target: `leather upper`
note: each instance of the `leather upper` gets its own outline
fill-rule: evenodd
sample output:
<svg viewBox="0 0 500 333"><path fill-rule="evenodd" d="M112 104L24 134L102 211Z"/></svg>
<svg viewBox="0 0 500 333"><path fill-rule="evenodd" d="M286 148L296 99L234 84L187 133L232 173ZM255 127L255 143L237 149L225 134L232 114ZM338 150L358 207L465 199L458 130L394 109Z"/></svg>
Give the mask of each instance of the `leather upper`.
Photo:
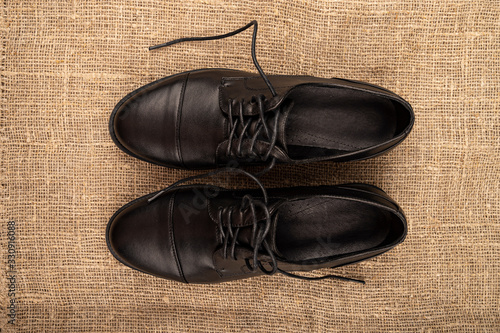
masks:
<svg viewBox="0 0 500 333"><path fill-rule="evenodd" d="M229 114L231 109L235 118L241 107L245 116L259 116L259 106L255 99L258 95L264 97L263 107L266 113L283 108L284 100L301 86L334 88L352 91L364 92L390 100L399 105L407 113L408 123L398 135L375 146L335 155L325 156L309 156L299 159L290 157L280 139L270 154L279 162L286 163L308 162L327 159L340 161L367 158L388 150L403 140L409 132L413 123L413 113L410 105L400 97L385 89L360 82L338 79L329 79L306 76L292 76L272 75L268 76L278 94L274 98L262 78L251 73L226 69L207 69L187 72L164 78L140 88L128 95L117 104L110 118L110 132L113 139L120 148L132 156L154 163L170 167L194 169L215 167L236 159L239 164L262 163L259 159L249 160L247 156L226 155L230 137ZM264 152L269 148L268 143L261 140L255 140L253 149ZM246 140L240 148L244 151L251 145L251 140ZM278 136L283 137L284 124L280 124ZM237 147L231 147L232 152Z"/></svg>
<svg viewBox="0 0 500 333"><path fill-rule="evenodd" d="M156 193L134 200L117 211L108 224L106 235L108 246L112 254L122 263L138 270L161 277L185 283L215 283L261 275L262 271L252 271L248 268L247 260L251 260L253 252L251 247L252 217L247 210L233 215L230 220L219 221L219 210L234 207L240 207L243 196L248 195L260 199L258 190L227 190L219 188L191 185L178 188L149 201ZM289 260L281 255L275 241L276 224L266 237L278 260L278 268L285 270L305 271L321 268L338 266L366 259L387 251L402 241L406 234L406 221L399 206L381 190L373 186L358 184L336 186L302 187L269 190L269 212L274 217L283 205L306 198L326 197L356 202L361 208L359 212L378 207L394 216L396 221L390 232L394 234L390 241L366 250L327 257L318 257L311 260ZM240 228L235 249L235 259L224 254L224 240L223 231L230 225L234 228ZM263 251L259 251L259 261L270 262L269 256ZM256 220L262 220L265 216L257 210ZM316 215L322 220L321 209L316 207Z"/></svg>

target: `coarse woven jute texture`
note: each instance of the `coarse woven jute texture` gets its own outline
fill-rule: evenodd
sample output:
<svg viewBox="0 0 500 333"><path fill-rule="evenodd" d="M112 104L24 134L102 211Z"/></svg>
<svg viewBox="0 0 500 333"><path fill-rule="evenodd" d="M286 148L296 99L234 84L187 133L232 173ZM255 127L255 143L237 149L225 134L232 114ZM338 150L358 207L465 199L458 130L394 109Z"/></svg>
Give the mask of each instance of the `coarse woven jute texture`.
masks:
<svg viewBox="0 0 500 333"><path fill-rule="evenodd" d="M1 332L158 331L232 331L291 332L316 331L384 332L389 331L498 332L500 328L500 88L500 2L479 0L450 1L418 0L294 1L231 1L215 0L193 1L33 1L3 1L1 20L1 109L0 119L1 159L1 263L5 272L0 279ZM408 100L415 109L416 123L408 140L388 154L366 161L342 164L320 163L297 166L278 166L262 178L267 187L364 182L382 187L405 209L410 229L406 241L392 251L369 261L337 269L327 269L310 274L332 273L366 279L366 286L332 280L307 282L276 275L216 285L185 285L142 274L118 263L107 250L104 233L109 217L126 202L196 173L153 166L124 154L113 144L108 133L108 118L115 104L130 91L162 77L191 69L217 67L255 71L250 56L250 31L221 41L187 43L149 52L146 47L180 37L221 34L242 26L255 18L259 21L257 55L266 73L297 74L356 79L384 86ZM16 223L15 285L9 285L7 222ZM17 319L9 325L8 306L14 299ZM236 176L229 186L256 186ZM16 295L7 295L14 286Z"/></svg>

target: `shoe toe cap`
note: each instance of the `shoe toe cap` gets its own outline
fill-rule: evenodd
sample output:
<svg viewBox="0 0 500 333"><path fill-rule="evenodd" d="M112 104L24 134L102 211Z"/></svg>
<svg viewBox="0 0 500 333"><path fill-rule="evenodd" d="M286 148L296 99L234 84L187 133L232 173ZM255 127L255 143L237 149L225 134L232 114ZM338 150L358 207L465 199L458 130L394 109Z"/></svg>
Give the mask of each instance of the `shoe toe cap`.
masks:
<svg viewBox="0 0 500 333"><path fill-rule="evenodd" d="M147 86L140 88L126 97L115 107L110 120L110 133L115 143L124 151L133 156L149 162L166 166L179 167L180 159L179 152L176 148L176 137L178 121L178 111L181 96L179 79L175 80L168 80L164 82L159 82L152 86Z"/></svg>
<svg viewBox="0 0 500 333"><path fill-rule="evenodd" d="M152 204L150 205L143 203L147 200L139 200L139 202L121 209L113 216L108 225L106 236L109 249L116 259L128 266L143 272L169 279L184 282L175 251L174 241L171 236L169 228L169 222L160 206Z"/></svg>

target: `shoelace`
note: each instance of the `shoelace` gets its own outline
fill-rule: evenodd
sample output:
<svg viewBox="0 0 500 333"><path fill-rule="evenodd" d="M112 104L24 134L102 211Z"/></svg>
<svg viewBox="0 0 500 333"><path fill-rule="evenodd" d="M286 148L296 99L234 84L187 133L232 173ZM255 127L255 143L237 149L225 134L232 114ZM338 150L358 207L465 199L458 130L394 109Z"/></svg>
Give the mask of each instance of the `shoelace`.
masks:
<svg viewBox="0 0 500 333"><path fill-rule="evenodd" d="M278 270L276 257L267 242L266 238L271 226L271 217L268 209L266 203L255 199L249 195L245 195L242 199L242 203L239 210L240 214L249 209L252 214L252 233L250 245L254 249L253 254L253 260L252 265L247 258L245 262L250 271L255 272L258 268L264 273L268 275L272 275ZM231 239L230 251L232 259L237 260L235 253L238 235L241 228L232 226L231 221L232 214L236 207L230 207L229 209L221 208L218 212L218 224L223 240L223 256L227 259L228 255L227 250L229 243L229 239ZM261 248L264 248L271 261L271 270L266 270L258 257ZM265 214L265 219L264 223L259 223L255 213L258 206ZM224 227L223 218L224 214L227 218L226 232L224 232Z"/></svg>
<svg viewBox="0 0 500 333"><path fill-rule="evenodd" d="M278 267L277 260L271 248L267 242L266 238L271 226L271 217L268 206L268 195L263 185L256 176L242 169L226 167L209 172L204 174L188 177L178 181L157 193L152 197L148 199L148 203L150 203L159 197L177 188L182 184L189 181L210 177L223 172L238 173L247 176L257 183L263 195L262 200L254 198L249 195L244 195L240 209L242 211L249 209L252 215L252 235L250 245L253 249L253 253L252 264L249 259L245 259L246 266L254 273L259 268L265 275L271 275L278 272L289 277L305 280L311 280L334 279L365 284L365 281L334 275L327 275L316 277L310 277L298 275L284 271ZM218 226L222 236L223 242L223 256L227 259L229 248L231 258L236 260L235 250L238 243L237 239L241 227L234 227L231 223L231 217L236 207L231 207L226 209L219 209L218 214ZM266 269L258 257L263 249L271 261L266 263L272 268ZM265 215L264 221L259 221L256 214L258 207ZM223 221L224 216L228 219L225 227Z"/></svg>
<svg viewBox="0 0 500 333"><path fill-rule="evenodd" d="M243 107L245 103L250 101L241 100L237 101L239 108L239 115L233 115L232 99L228 100L229 110L230 132L226 154L230 158L233 154L232 140L237 140L237 146L235 155L240 158L244 157L241 150L244 139L250 140L250 146L246 151L246 155L251 158L259 157L263 161L267 161L276 143L278 123L278 110L271 115L265 115L263 106L264 98L263 94L255 97L255 101L258 103L259 115L257 119L253 116L243 116ZM275 90L267 76L262 69L257 60L255 48L258 25L257 21L254 20L243 27L228 33L220 35L204 37L190 37L178 39L161 44L149 47L149 51L183 42L192 41L202 41L222 39L239 34L254 25L252 38L251 53L253 62L260 75L268 87L273 97L277 95ZM264 153L255 152L255 144L258 139L268 142L268 146ZM270 170L275 165L276 159L273 156L268 165L256 175L260 175ZM270 129L267 122L268 118L274 116L274 121ZM248 133L249 129L254 129L253 134ZM261 133L263 129L265 133Z"/></svg>
<svg viewBox="0 0 500 333"><path fill-rule="evenodd" d="M263 104L265 98L262 94L255 99L259 110L259 114L257 120L254 116L250 117L242 115L245 101L243 99L237 102L239 107L239 112L235 116L232 105L232 100L228 100L229 110L229 119L230 131L226 153L229 158L233 153L233 141L236 141L236 151L234 154L239 158L244 158L245 155L251 158L259 158L263 161L267 161L276 144L278 129L278 111L269 112L265 113ZM255 147L257 140L267 142L268 146L263 154L256 152ZM274 166L276 160L273 156L268 166L259 174L261 174L270 169ZM250 146L245 149L245 153L242 153L242 145L245 140L250 140ZM272 122L271 128L267 125L270 118Z"/></svg>

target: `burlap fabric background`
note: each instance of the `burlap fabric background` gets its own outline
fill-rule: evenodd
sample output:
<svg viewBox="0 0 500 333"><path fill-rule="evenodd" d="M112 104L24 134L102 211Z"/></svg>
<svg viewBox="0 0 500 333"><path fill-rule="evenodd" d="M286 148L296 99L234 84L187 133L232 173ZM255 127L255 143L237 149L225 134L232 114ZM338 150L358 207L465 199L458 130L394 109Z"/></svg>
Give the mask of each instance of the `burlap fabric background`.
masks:
<svg viewBox="0 0 500 333"><path fill-rule="evenodd" d="M35 1L3 1L1 20L1 95L1 263L7 272L7 220L16 221L16 324L7 324L8 274L2 274L0 293L2 332L65 331L354 331L500 331L500 181L500 69L500 5L498 1L373 1L219 1ZM278 275L212 286L186 285L155 278L132 270L118 263L107 250L103 231L110 216L126 202L194 173L152 166L123 154L111 141L106 124L112 108L127 93L144 84L177 72L206 67L224 67L254 71L250 56L250 31L223 41L187 43L149 53L146 47L178 37L220 34L242 26L254 18L260 22L257 53L265 72L352 78L385 86L404 97L415 107L416 121L412 134L397 150L372 160L345 164L321 163L299 166L278 166L263 178L268 187L351 182L366 182L382 187L401 204L409 219L408 239L394 250L371 261L335 270L339 274L366 279L366 286L336 281L305 282ZM243 179L234 179L233 186L254 186ZM327 269L316 274L335 272Z"/></svg>

